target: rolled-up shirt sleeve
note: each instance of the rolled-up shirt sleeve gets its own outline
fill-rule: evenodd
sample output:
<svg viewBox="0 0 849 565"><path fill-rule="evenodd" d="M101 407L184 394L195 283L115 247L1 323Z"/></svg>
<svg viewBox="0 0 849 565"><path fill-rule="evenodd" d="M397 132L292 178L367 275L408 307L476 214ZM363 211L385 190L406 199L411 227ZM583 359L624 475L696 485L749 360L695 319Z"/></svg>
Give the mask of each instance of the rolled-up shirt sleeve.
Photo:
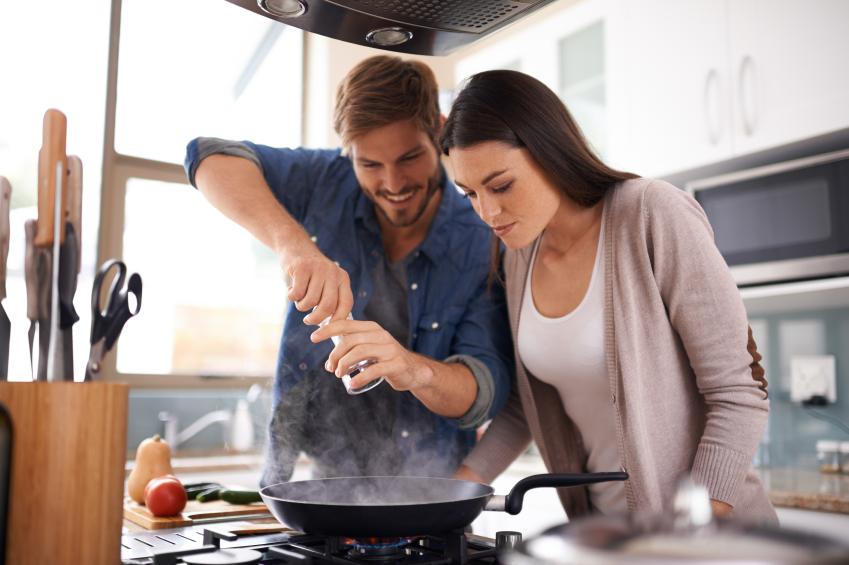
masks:
<svg viewBox="0 0 849 565"><path fill-rule="evenodd" d="M227 140L213 137L199 137L188 144L184 166L188 180L192 186L196 188L195 177L196 170L202 161L207 157L214 154L223 154L247 159L256 164L259 169L263 170L262 164L255 151L243 142Z"/></svg>
<svg viewBox="0 0 849 565"><path fill-rule="evenodd" d="M474 299L468 305L457 328L453 341L451 355L446 361L452 360L463 363L471 370L478 385L477 396L467 413L457 420L457 426L464 428L474 428L495 417L504 405L509 395L514 372L513 365L513 350L502 287L498 284L489 285L484 271Z"/></svg>
<svg viewBox="0 0 849 565"><path fill-rule="evenodd" d="M261 172L269 188L275 197L296 221L303 223L312 211L321 211L326 202L331 201L335 198L338 186L333 183L320 181L330 168L339 161L340 150L309 149L303 148L276 148L245 141L234 141L211 137L200 137L191 141L187 146L184 168L189 182L196 187L196 172L202 161L211 155L220 154L243 158L255 164Z"/></svg>
<svg viewBox="0 0 849 565"><path fill-rule="evenodd" d="M461 363L471 371L477 384L477 393L473 404L465 414L458 419L458 426L462 429L475 429L490 419L490 415L495 399L495 384L493 376L486 364L468 355L459 354L450 356L443 361L447 363Z"/></svg>

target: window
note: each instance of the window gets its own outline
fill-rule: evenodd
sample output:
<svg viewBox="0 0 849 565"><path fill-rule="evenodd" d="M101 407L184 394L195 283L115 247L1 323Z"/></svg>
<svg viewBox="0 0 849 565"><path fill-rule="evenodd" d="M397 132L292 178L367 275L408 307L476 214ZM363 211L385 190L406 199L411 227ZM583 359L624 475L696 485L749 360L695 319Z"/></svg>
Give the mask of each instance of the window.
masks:
<svg viewBox="0 0 849 565"><path fill-rule="evenodd" d="M159 161L182 164L187 141L198 136L213 136L281 145L299 145L301 137L302 35L298 29L271 21L228 2L201 0L123 0L119 59L115 147L116 153Z"/></svg>
<svg viewBox="0 0 849 565"><path fill-rule="evenodd" d="M123 238L124 257L129 269L143 275L143 313L126 325L121 337L123 345L118 352L117 369L122 373L239 376L272 375L275 364L285 304L286 289L276 256L256 241L248 232L227 219L210 205L197 191L187 185L133 178L127 182L125 206L127 212Z"/></svg>
<svg viewBox="0 0 849 565"><path fill-rule="evenodd" d="M300 146L302 94L302 33L298 29L268 20L232 4L199 0L122 0L117 76L110 76L117 100L114 110L114 152L107 148L101 257L122 256L130 272L139 272L145 282L141 313L127 324L119 341L115 370L133 384L183 386L199 385L201 376L267 377L273 374L285 308L285 285L278 259L245 231L211 207L199 193L187 184L182 167L187 142L199 135L248 140L275 146Z"/></svg>

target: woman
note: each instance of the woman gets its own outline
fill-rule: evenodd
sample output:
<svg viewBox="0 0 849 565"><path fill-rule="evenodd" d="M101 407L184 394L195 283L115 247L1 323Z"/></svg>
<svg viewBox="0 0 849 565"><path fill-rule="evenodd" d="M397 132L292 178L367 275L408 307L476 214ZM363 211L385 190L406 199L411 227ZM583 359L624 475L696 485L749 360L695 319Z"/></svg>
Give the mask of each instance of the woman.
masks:
<svg viewBox="0 0 849 565"><path fill-rule="evenodd" d="M459 477L489 483L535 440L550 472L628 471L629 480L560 491L563 506L571 520L590 512L661 511L669 506L678 481L686 472L708 489L715 514L764 522L777 522L776 514L750 464L768 417L766 384L738 290L713 240L711 228L701 208L688 194L666 183L612 170L594 155L562 102L538 80L515 71L489 71L473 76L455 101L441 139L457 184L471 200L475 210L507 248L504 264L511 327L516 350L517 381L510 400L457 473Z"/></svg>

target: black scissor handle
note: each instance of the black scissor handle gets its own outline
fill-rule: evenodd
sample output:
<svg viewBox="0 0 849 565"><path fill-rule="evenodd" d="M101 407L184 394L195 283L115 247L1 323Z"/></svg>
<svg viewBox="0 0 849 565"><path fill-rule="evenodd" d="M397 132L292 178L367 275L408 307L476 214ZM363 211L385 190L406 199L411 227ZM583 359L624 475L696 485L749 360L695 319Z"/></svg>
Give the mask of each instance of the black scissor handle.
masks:
<svg viewBox="0 0 849 565"><path fill-rule="evenodd" d="M107 319L107 326L105 336L105 350L109 351L112 347L120 334L126 321L138 313L141 307L142 291L142 280L139 274L135 273L130 276L126 290L121 290L119 293L120 298L117 302L117 306ZM133 294L136 303L135 307L132 311L129 306L128 294Z"/></svg>
<svg viewBox="0 0 849 565"><path fill-rule="evenodd" d="M94 319L102 318L109 315L109 310L114 301L113 297L123 285L127 270L126 266L123 262L116 259L109 259L101 265L94 280L91 306ZM112 279L106 299L105 307L101 309L101 298L103 282L105 278L113 268L117 268L118 272L116 276Z"/></svg>
<svg viewBox="0 0 849 565"><path fill-rule="evenodd" d="M142 279L136 272L130 276L126 289L123 289L127 271L126 265L121 261L114 259L110 259L101 266L95 278L92 294L92 323L91 344L95 343L101 339L105 339L105 352L111 348L127 320L138 313L141 307L142 289ZM117 273L112 280L105 303L101 309L101 295L105 277L117 267ZM136 300L135 308L131 310L128 303L128 294L132 294Z"/></svg>

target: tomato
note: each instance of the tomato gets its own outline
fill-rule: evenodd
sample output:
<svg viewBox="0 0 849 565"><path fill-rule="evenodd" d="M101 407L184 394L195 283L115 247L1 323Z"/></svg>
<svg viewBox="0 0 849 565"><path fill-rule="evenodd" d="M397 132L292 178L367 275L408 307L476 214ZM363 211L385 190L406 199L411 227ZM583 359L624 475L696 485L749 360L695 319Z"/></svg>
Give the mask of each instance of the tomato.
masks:
<svg viewBox="0 0 849 565"><path fill-rule="evenodd" d="M187 496L181 481L172 475L168 475L150 480L145 488L145 503L147 507L154 516L171 516L179 514L185 507L187 500Z"/></svg>
<svg viewBox="0 0 849 565"><path fill-rule="evenodd" d="M176 476L172 474L165 475L159 476L149 480L144 489L143 496L146 500L148 494L148 490L152 483L156 480L167 479L180 482Z"/></svg>

